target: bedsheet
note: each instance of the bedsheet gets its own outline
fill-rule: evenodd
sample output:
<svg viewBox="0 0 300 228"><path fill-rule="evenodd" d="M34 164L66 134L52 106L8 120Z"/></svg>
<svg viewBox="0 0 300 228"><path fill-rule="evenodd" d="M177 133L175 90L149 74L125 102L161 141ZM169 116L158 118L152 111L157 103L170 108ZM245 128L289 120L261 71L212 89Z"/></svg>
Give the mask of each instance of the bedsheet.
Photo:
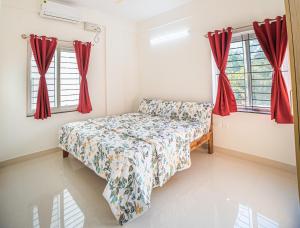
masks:
<svg viewBox="0 0 300 228"><path fill-rule="evenodd" d="M122 115L105 117L67 124L62 127L59 132L59 146L64 150L66 150L101 177L107 180L107 184L105 189L103 195L109 204L114 215L121 225L139 216L147 210L150 206L151 192L154 187L162 186L177 172L189 168L191 164L190 153L190 143L209 131L209 125L207 122L175 120L170 118L149 115L141 113L131 113Z"/></svg>

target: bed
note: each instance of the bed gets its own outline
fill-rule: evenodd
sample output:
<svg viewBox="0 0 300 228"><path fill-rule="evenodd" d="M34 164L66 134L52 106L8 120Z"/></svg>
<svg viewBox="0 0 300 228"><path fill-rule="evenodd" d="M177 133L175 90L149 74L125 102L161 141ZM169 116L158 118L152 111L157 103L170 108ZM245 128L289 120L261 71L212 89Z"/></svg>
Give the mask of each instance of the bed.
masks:
<svg viewBox="0 0 300 228"><path fill-rule="evenodd" d="M129 113L121 115L110 116L66 124L59 130L59 146L63 151L63 157L66 158L70 154L107 181L103 195L109 204L113 214L121 225L131 221L145 212L150 206L151 193L153 188L163 186L176 172L184 170L191 166L190 152L208 142L208 153L213 154L212 108L212 104L208 103L169 101L164 101L157 99L144 99L141 103L137 113Z"/></svg>

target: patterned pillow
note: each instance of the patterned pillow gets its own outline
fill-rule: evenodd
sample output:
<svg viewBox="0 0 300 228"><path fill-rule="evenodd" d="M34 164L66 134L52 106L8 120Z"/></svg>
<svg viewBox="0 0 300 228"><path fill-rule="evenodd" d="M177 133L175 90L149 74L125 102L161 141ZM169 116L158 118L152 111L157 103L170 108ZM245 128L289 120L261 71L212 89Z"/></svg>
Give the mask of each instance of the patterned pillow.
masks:
<svg viewBox="0 0 300 228"><path fill-rule="evenodd" d="M187 102L183 102L179 110L179 119L182 120L187 120L205 122L211 119L212 112L213 106L211 103L207 103Z"/></svg>
<svg viewBox="0 0 300 228"><path fill-rule="evenodd" d="M142 113L152 115L156 115L156 113L158 106L161 101L162 100L156 99L143 99L141 103L140 104L139 109L138 111Z"/></svg>
<svg viewBox="0 0 300 228"><path fill-rule="evenodd" d="M178 118L179 114L179 109L181 106L182 102L176 101L161 101L158 106L156 113L156 115L165 117L174 118Z"/></svg>

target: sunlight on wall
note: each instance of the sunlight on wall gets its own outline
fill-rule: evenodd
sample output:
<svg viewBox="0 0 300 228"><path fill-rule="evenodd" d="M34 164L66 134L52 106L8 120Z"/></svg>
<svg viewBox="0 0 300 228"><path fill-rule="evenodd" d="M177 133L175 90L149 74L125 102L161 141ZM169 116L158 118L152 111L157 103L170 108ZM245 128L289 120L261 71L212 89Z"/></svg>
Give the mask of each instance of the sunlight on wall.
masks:
<svg viewBox="0 0 300 228"><path fill-rule="evenodd" d="M175 40L184 38L190 35L190 34L189 30L185 29L187 30L178 31L178 32L171 33L164 35L153 38L150 41L151 45L156 45L167 42Z"/></svg>

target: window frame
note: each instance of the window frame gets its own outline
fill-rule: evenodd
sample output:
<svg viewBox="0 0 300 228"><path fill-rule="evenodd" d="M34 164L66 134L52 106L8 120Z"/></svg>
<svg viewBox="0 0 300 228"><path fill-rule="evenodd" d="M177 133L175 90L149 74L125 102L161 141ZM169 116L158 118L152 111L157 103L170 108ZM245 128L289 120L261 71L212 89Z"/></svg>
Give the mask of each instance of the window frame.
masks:
<svg viewBox="0 0 300 228"><path fill-rule="evenodd" d="M257 39L255 35L254 31L248 31L245 33L241 33L234 36L233 37L231 42L236 42L240 41L245 42L244 53L244 57L246 57L244 60L244 66L246 70L245 73L245 81L247 80L248 81L247 86L244 87L247 89L246 94L248 94L248 99L245 99L246 103L249 102L249 106L245 105L246 106L241 106L237 105L238 111L238 112L253 113L265 114L270 115L271 113L271 107L265 107L253 106L253 91L252 82L253 80L251 58L251 51L250 40L253 39Z"/></svg>
<svg viewBox="0 0 300 228"><path fill-rule="evenodd" d="M56 72L56 101L57 107L51 107L51 114L55 114L72 112L76 112L77 110L77 105L61 106L61 94L60 96L61 91L60 84L61 84L60 77L60 64L61 52L64 51L69 51L71 50L75 52L74 48L72 44L62 43L61 42L57 44L56 50L55 52L57 60L57 66L55 70ZM26 97L27 103L27 108L26 117L30 117L34 116L35 110L36 109L31 109L32 105L32 89L31 70L31 66L32 50L30 46L30 43L28 41L27 60L27 88L26 86L27 94L27 99ZM81 76L79 75L80 79L79 86L81 81ZM78 97L78 101L79 103L79 99Z"/></svg>
<svg viewBox="0 0 300 228"><path fill-rule="evenodd" d="M237 105L237 112L248 113L252 113L270 115L271 113L271 107L265 107L253 106L253 101L252 97L253 95L252 82L253 74L252 76L251 62L250 39L257 39L253 30L244 31L239 33L233 34L231 42L245 41L247 45L244 45L244 57L243 61L245 69L247 69L245 72L245 78L243 79L248 81L248 85L245 86L246 92L244 93L248 96L245 100L246 102L245 106ZM213 90L213 97L214 103L217 95L218 83L218 79L219 71L214 60L213 54L211 52L213 78L212 82ZM286 66L285 59L282 68L287 68L286 70L282 69L285 78L285 73L290 74L289 66ZM288 85L289 100L291 101L291 96L290 98L291 89ZM286 55L287 62L289 62L288 57L288 49ZM249 106L247 106L247 102L249 102ZM231 83L230 79L227 80Z"/></svg>

